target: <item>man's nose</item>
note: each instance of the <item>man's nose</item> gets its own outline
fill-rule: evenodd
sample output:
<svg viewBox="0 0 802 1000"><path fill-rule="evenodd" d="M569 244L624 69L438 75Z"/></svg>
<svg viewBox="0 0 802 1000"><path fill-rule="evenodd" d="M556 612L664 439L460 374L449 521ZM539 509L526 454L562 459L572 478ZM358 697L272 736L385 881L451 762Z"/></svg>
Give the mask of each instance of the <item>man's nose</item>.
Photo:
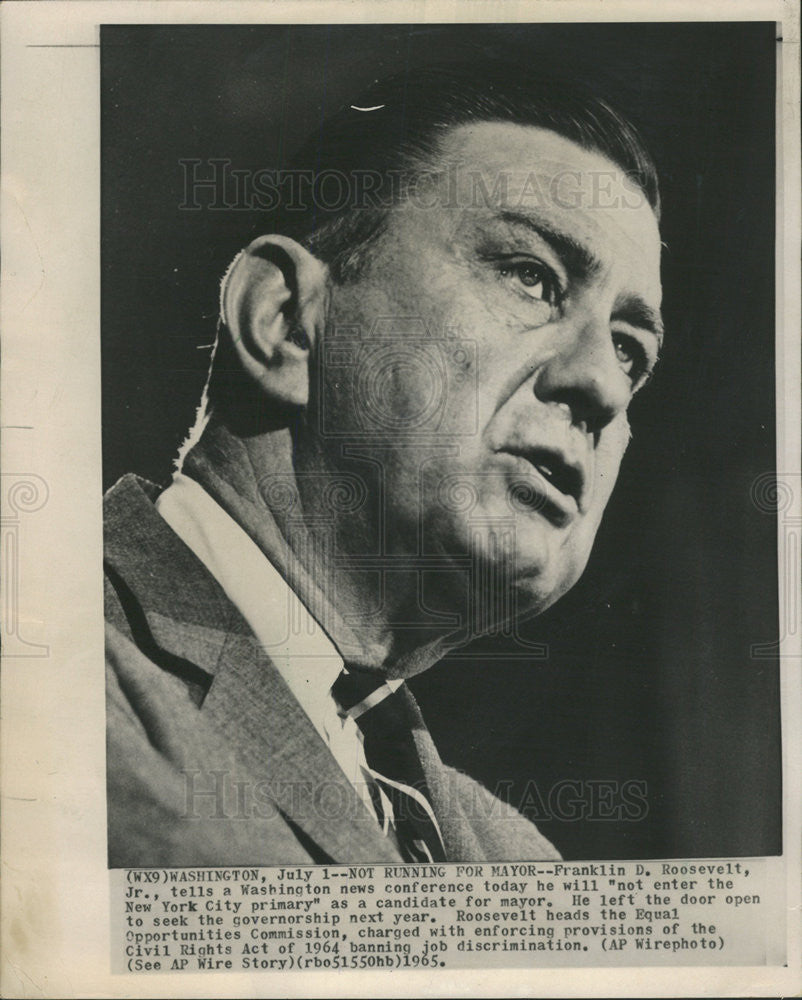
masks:
<svg viewBox="0 0 802 1000"><path fill-rule="evenodd" d="M626 410L631 398L631 382L617 359L609 322L598 319L587 319L582 322L568 325L560 333L560 339L554 354L539 367L534 384L534 393L541 402L555 404L564 408L574 424L585 426L588 432L597 434L620 413Z"/></svg>

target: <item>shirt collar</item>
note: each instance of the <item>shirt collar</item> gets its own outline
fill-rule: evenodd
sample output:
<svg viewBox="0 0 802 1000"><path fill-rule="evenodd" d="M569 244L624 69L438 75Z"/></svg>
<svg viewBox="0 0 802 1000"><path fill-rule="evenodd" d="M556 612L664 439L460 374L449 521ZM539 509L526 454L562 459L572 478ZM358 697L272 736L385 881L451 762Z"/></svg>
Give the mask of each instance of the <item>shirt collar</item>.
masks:
<svg viewBox="0 0 802 1000"><path fill-rule="evenodd" d="M320 734L325 737L327 715L330 710L330 688L344 666L342 658L328 636L263 552L233 518L193 479L178 472L156 502L157 510L173 530L204 564L242 615Z"/></svg>

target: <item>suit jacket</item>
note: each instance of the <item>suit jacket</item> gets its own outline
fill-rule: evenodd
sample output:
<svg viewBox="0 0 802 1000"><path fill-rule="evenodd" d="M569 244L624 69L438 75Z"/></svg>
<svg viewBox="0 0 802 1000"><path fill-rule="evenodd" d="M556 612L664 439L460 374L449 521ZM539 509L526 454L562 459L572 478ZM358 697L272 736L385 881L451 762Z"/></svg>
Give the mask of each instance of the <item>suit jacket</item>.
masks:
<svg viewBox="0 0 802 1000"><path fill-rule="evenodd" d="M243 619L211 574L168 526L152 505L159 488L127 475L108 492L104 501L107 662L107 787L110 867L398 862L401 858L393 842L385 836ZM402 687L416 721L413 732L449 861L555 859L560 855L528 820L465 775L442 764L410 692Z"/></svg>

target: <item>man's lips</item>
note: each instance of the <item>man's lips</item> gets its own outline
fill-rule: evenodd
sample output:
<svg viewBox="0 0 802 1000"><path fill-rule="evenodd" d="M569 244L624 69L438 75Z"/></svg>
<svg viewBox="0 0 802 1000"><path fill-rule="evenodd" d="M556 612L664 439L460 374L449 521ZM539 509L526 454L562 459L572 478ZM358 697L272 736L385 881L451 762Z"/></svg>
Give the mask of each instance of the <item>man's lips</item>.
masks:
<svg viewBox="0 0 802 1000"><path fill-rule="evenodd" d="M584 509L585 470L581 463L571 460L558 449L535 446L510 446L499 450L520 460L527 472L526 482L530 483L543 497L543 503L530 505L543 510L544 514L564 523Z"/></svg>

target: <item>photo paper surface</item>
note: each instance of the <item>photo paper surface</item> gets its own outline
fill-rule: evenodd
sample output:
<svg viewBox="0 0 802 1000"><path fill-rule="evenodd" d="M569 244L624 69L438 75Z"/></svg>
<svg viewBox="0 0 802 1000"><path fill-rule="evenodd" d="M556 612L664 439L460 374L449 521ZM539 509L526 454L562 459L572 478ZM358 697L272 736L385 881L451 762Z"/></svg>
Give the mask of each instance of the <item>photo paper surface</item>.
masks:
<svg viewBox="0 0 802 1000"><path fill-rule="evenodd" d="M61 17L62 35L21 5L8 5L5 121L15 141L6 157L4 448L6 858L21 874L5 888L5 977L12 994L264 995L366 993L619 994L769 993L798 980L798 702L799 391L798 180L798 15L789 5L745 4L741 20L641 5L583 18L580 5L539 6L513 23L486 7L410 19L400 11L268 5L47 5ZM21 122L24 74L35 114Z"/></svg>

